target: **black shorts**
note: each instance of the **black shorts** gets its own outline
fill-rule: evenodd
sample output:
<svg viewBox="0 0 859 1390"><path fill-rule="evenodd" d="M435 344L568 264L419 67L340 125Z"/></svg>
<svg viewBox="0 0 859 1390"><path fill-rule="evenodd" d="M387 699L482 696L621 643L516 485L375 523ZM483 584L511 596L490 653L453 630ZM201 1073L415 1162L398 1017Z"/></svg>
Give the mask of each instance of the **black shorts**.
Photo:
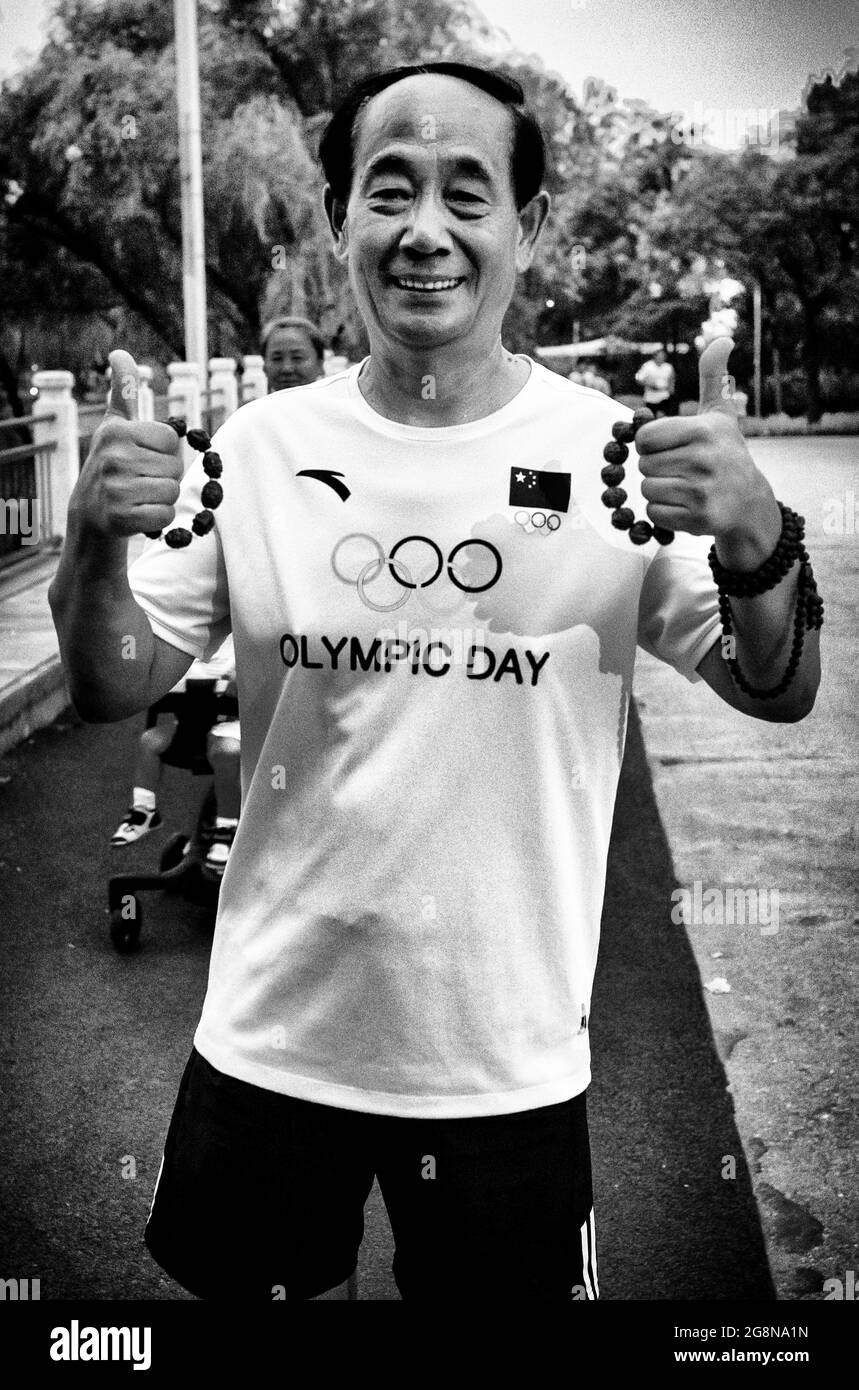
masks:
<svg viewBox="0 0 859 1390"><path fill-rule="evenodd" d="M391 1117L325 1106L262 1089L218 1072L194 1049L184 1070L144 1239L156 1262L198 1298L235 1300L310 1299L346 1280L355 1270L364 1227L363 1208L377 1175L395 1239L394 1278L403 1299L529 1298L552 1301L598 1298L591 1170L585 1095L548 1107L497 1116L436 1120Z"/></svg>

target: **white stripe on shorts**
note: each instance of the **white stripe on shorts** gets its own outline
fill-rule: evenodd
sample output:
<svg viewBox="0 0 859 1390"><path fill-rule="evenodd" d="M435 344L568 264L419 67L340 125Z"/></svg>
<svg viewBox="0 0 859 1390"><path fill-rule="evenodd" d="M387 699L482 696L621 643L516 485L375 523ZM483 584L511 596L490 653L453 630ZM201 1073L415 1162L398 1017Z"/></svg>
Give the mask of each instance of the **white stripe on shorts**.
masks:
<svg viewBox="0 0 859 1390"><path fill-rule="evenodd" d="M151 1218L156 1196L163 1171L165 1156L162 1152L162 1157L157 1178L147 1219L147 1223Z"/></svg>
<svg viewBox="0 0 859 1390"><path fill-rule="evenodd" d="M593 1207L582 1226L580 1232L582 1251L582 1268L584 1284L587 1299L596 1301L599 1297L599 1291L596 1262L596 1245Z"/></svg>
<svg viewBox="0 0 859 1390"><path fill-rule="evenodd" d="M599 1299L599 1278L596 1272L596 1224L594 1218L594 1208L591 1208L591 1215L588 1216L588 1221L591 1226L591 1278L594 1283L594 1292Z"/></svg>

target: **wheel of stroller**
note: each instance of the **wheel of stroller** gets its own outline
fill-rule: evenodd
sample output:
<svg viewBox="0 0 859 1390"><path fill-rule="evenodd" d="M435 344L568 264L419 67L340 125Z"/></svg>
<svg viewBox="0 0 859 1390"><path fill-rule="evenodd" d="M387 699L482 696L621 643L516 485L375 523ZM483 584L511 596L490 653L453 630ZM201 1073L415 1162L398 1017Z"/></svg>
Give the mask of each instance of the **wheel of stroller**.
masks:
<svg viewBox="0 0 859 1390"><path fill-rule="evenodd" d="M162 849L159 864L160 872L166 872L177 866L185 856L187 852L188 840L184 833L178 832L170 837Z"/></svg>
<svg viewBox="0 0 859 1390"><path fill-rule="evenodd" d="M124 902L122 906L114 908L110 915L110 936L115 949L122 954L130 953L138 949L142 922L142 913L139 899L134 895L130 895L133 904L132 913L128 912L128 903Z"/></svg>

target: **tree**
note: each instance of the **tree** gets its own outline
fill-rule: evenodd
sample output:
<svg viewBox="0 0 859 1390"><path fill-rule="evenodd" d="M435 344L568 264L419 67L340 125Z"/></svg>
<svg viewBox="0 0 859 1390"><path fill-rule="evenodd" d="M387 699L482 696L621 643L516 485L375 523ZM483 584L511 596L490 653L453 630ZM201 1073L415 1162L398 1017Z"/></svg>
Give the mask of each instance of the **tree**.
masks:
<svg viewBox="0 0 859 1390"><path fill-rule="evenodd" d="M795 358L804 373L807 417L816 422L822 414L821 371L824 364L849 361L858 364L855 335L844 328L855 321L859 295L859 76L847 71L838 86L829 78L809 86L806 107L778 160L762 149L747 147L737 157L711 151L699 155L678 187L659 237L663 250L678 252L687 265L695 255L722 257L739 280L759 282L774 343L788 361Z"/></svg>
<svg viewBox="0 0 859 1390"><path fill-rule="evenodd" d="M468 4L434 0L412 7L404 0L345 0L336 6L317 0L298 0L290 6L207 0L200 11L200 70L208 298L219 352L256 351L262 316L282 307L317 315L348 338L355 321L344 270L330 255L316 151L321 126L346 84L359 72L417 58L465 54L468 42L486 42L492 31ZM169 356L182 356L181 237L172 11L159 0L113 0L110 5L58 0L50 38L31 70L5 84L0 95L0 185L16 193L3 204L2 220L15 245L38 244L48 263L64 261L86 269L97 302L125 305L151 328Z"/></svg>

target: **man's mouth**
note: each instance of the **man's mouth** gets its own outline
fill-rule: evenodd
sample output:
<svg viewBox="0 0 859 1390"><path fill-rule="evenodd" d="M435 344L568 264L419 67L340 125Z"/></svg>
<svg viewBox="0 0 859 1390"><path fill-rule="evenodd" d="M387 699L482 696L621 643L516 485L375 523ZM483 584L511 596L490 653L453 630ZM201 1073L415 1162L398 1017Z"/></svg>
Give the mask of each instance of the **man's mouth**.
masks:
<svg viewBox="0 0 859 1390"><path fill-rule="evenodd" d="M436 293L448 290L454 289L464 282L465 277L434 277L392 276L392 281L397 287L405 290L426 293Z"/></svg>

